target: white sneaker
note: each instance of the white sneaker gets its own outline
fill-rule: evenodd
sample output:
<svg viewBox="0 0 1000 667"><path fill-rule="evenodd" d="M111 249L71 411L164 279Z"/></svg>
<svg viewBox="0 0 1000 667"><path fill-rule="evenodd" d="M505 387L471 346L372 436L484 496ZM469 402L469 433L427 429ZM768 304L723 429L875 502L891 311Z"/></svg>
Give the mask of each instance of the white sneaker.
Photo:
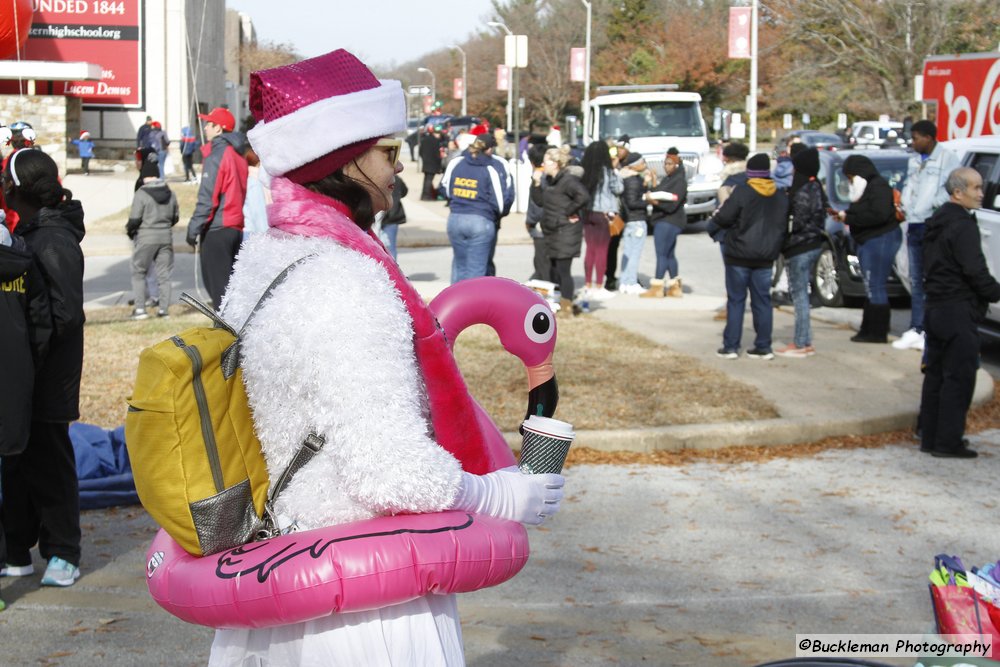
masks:
<svg viewBox="0 0 1000 667"><path fill-rule="evenodd" d="M909 329L902 334L898 340L892 342L892 347L896 349L916 349L922 351L924 347L924 333L916 331L915 329Z"/></svg>
<svg viewBox="0 0 1000 667"><path fill-rule="evenodd" d="M18 577L29 576L34 573L33 565L29 563L28 565L22 566L18 566L7 564L0 568L0 577Z"/></svg>
<svg viewBox="0 0 1000 667"><path fill-rule="evenodd" d="M619 293L630 295L637 295L642 293L647 290L637 283L635 284L627 285L619 287Z"/></svg>

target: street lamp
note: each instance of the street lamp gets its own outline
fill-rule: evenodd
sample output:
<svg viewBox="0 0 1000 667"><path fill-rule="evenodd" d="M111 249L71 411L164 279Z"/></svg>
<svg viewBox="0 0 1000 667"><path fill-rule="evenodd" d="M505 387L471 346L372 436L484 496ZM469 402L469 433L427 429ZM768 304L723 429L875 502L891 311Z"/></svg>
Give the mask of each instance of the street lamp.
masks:
<svg viewBox="0 0 1000 667"><path fill-rule="evenodd" d="M452 45L450 48L458 50L462 56L462 92L461 115L466 117L467 113L468 80L467 82L467 63L466 54L462 48L456 45Z"/></svg>
<svg viewBox="0 0 1000 667"><path fill-rule="evenodd" d="M507 132L511 131L513 123L513 106L512 102L513 86L513 77L516 76L516 67L509 67L511 80L508 83L506 128ZM497 28L501 28L509 37L513 35L512 31L502 22L498 21L489 21L486 25Z"/></svg>
<svg viewBox="0 0 1000 667"><path fill-rule="evenodd" d="M431 86L431 91L432 103L436 101L436 78L434 74L430 69L423 67L418 67L416 71L428 73L430 76L432 81Z"/></svg>
<svg viewBox="0 0 1000 667"><path fill-rule="evenodd" d="M589 101L590 71L591 47L592 4L589 0L581 0L582 4L586 7L587 16L586 33L586 44L584 94L583 112L584 136L588 136L587 125Z"/></svg>

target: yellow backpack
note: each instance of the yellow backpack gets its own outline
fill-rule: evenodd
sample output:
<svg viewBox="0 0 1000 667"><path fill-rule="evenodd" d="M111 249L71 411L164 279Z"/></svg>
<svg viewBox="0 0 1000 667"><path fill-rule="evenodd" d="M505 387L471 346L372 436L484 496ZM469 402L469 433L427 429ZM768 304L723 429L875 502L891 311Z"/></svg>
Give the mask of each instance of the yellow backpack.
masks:
<svg viewBox="0 0 1000 667"><path fill-rule="evenodd" d="M191 328L142 351L125 424L126 443L139 498L149 514L187 551L196 556L207 555L276 534L270 506L297 470L321 449L325 439L310 433L269 494L269 477L238 364L242 330L238 333L209 308L186 293L180 299L211 318L215 326ZM279 282L304 258L284 270L267 289L250 314L248 323Z"/></svg>

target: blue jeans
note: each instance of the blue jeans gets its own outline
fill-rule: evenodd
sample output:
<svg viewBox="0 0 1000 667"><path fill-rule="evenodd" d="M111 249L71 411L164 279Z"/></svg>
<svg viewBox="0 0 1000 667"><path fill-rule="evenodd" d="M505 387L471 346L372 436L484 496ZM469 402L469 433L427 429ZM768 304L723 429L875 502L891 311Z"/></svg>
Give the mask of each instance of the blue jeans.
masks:
<svg viewBox="0 0 1000 667"><path fill-rule="evenodd" d="M745 307L748 290L750 295L753 326L756 333L754 347L760 350L770 350L773 324L773 315L770 294L772 268L750 268L725 264L725 279L727 294L727 320L723 335L723 347L728 350L740 350Z"/></svg>
<svg viewBox="0 0 1000 667"><path fill-rule="evenodd" d="M159 177L161 179L165 179L165 162L168 155L168 151L162 150L157 152L157 161Z"/></svg>
<svg viewBox="0 0 1000 667"><path fill-rule="evenodd" d="M815 249L787 258L786 262L791 296L794 305L795 319L795 326L794 343L796 347L805 347L811 345L811 333L809 287L812 271L816 261L821 253L822 248Z"/></svg>
<svg viewBox="0 0 1000 667"><path fill-rule="evenodd" d="M922 282L923 274L923 262L922 251L925 227L924 223L911 223L908 226L906 239L907 245L910 281L911 307L911 319L910 328L923 332L924 314L924 294Z"/></svg>
<svg viewBox="0 0 1000 667"><path fill-rule="evenodd" d="M654 225L654 245L656 257L655 279L663 279L668 272L671 279L677 277L679 269L675 253L676 249L677 239L681 232L680 228L667 222L659 222Z"/></svg>
<svg viewBox="0 0 1000 667"><path fill-rule="evenodd" d="M496 226L491 219L473 214L464 214L450 213L447 223L447 232L453 251L453 258L451 280L453 284L469 278L487 276L487 265L493 240L496 235Z"/></svg>
<svg viewBox="0 0 1000 667"><path fill-rule="evenodd" d="M902 233L899 227L895 227L890 231L870 239L858 245L858 259L861 267L869 303L876 305L888 305L888 298L886 284L892 269L895 256L898 251L902 241Z"/></svg>
<svg viewBox="0 0 1000 667"><path fill-rule="evenodd" d="M397 259L397 246L396 246L399 224L382 224L380 238L393 259Z"/></svg>
<svg viewBox="0 0 1000 667"><path fill-rule="evenodd" d="M622 234L621 246L622 250L622 268L619 283L619 287L638 284L638 268L644 243L647 236L647 225L645 221L632 221L627 222Z"/></svg>

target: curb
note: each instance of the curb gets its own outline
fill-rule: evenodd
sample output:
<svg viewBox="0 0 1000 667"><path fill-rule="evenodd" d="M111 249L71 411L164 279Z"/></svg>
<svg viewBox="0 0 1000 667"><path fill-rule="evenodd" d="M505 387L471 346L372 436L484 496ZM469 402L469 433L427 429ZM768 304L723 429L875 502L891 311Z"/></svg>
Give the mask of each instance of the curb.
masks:
<svg viewBox="0 0 1000 667"><path fill-rule="evenodd" d="M814 419L778 418L760 420L628 429L614 431L586 430L577 432L576 445L606 452L632 452L636 453L675 452L686 450L708 451L736 446L776 446L813 443L830 437L869 435L914 428L919 413L917 409L861 419L846 417L842 419L818 418ZM973 407L985 404L993 399L995 388L994 379L985 371L979 368L972 403ZM521 435L505 431L504 438L515 451L521 447Z"/></svg>

